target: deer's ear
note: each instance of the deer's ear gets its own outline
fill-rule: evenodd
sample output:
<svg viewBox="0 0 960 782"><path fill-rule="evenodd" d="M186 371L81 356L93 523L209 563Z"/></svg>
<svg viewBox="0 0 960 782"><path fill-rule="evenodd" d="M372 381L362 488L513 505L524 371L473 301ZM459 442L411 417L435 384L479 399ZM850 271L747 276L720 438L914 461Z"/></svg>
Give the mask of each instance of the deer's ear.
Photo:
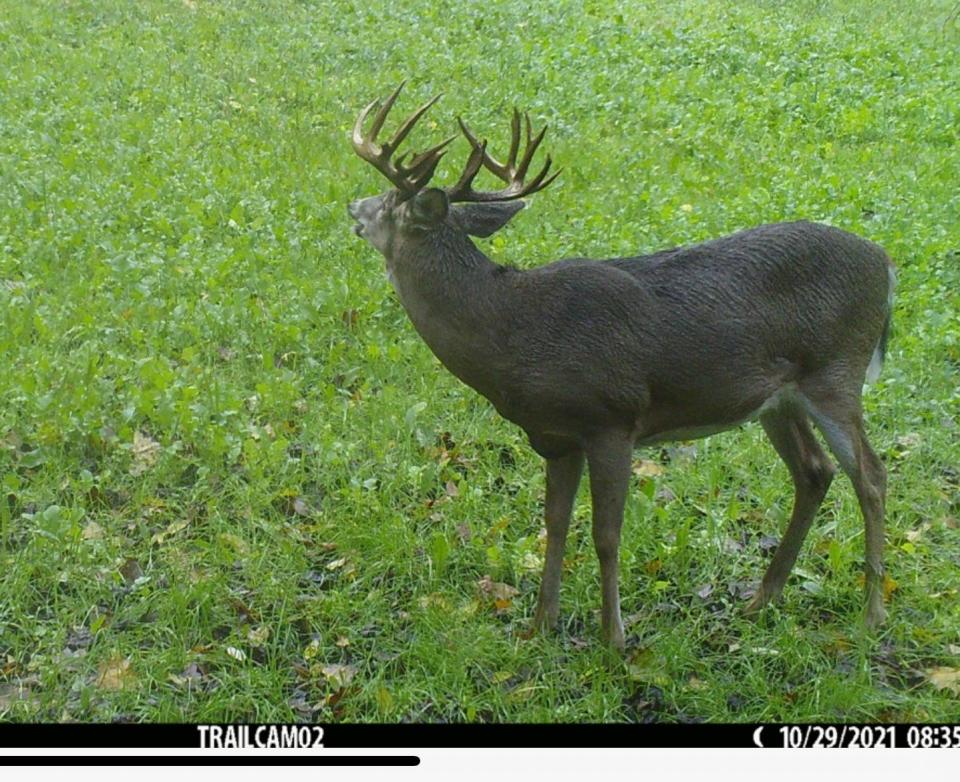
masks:
<svg viewBox="0 0 960 782"><path fill-rule="evenodd" d="M423 228L433 228L446 220L450 207L447 195L444 191L437 188L430 188L417 193L410 202L408 213L414 225Z"/></svg>
<svg viewBox="0 0 960 782"><path fill-rule="evenodd" d="M463 231L471 235L483 238L489 236L507 224L514 215L524 208L525 204L522 200L499 202L453 204L452 213L456 223Z"/></svg>

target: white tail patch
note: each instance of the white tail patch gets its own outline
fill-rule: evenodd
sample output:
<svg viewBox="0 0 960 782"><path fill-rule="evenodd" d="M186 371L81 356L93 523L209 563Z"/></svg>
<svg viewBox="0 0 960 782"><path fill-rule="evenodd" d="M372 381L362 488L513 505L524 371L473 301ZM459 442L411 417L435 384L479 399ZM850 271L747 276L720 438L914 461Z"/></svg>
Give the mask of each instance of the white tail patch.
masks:
<svg viewBox="0 0 960 782"><path fill-rule="evenodd" d="M865 381L868 384L874 383L879 377L881 372L883 361L879 344L874 351L866 372Z"/></svg>
<svg viewBox="0 0 960 782"><path fill-rule="evenodd" d="M865 382L869 384L875 382L880 376L884 358L882 348L883 336L880 341L876 346L866 372ZM888 277L889 281L888 290L888 312L892 312L896 282L896 273L892 263L888 267Z"/></svg>

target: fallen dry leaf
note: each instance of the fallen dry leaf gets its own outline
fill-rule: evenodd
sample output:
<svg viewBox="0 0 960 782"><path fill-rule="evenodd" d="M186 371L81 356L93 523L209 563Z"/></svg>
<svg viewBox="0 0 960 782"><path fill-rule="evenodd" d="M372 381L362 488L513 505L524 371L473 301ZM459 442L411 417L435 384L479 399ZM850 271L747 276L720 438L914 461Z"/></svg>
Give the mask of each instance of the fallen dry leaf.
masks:
<svg viewBox="0 0 960 782"><path fill-rule="evenodd" d="M144 576L144 572L141 565L137 560L128 558L123 563L119 569L121 575L127 585L131 585Z"/></svg>
<svg viewBox="0 0 960 782"><path fill-rule="evenodd" d="M239 556L246 556L249 550L249 546L243 539L236 535L231 533L221 533L217 536L219 541L235 551Z"/></svg>
<svg viewBox="0 0 960 782"><path fill-rule="evenodd" d="M206 674L203 668L194 662L189 664L183 672L179 674L169 673L167 679L176 686L191 686L202 681Z"/></svg>
<svg viewBox="0 0 960 782"><path fill-rule="evenodd" d="M425 609L430 608L438 608L445 611L450 609L449 601L440 593L436 592L421 597L417 600L420 607Z"/></svg>
<svg viewBox="0 0 960 782"><path fill-rule="evenodd" d="M642 477L655 477L663 475L665 470L662 466L655 462L644 459L639 459L633 466L633 474Z"/></svg>
<svg viewBox="0 0 960 782"><path fill-rule="evenodd" d="M483 576L477 583L480 591L496 600L509 600L519 594L519 590L512 586L501 582L495 582L491 580L490 576Z"/></svg>
<svg viewBox="0 0 960 782"><path fill-rule="evenodd" d="M166 539L185 529L189 524L189 520L179 520L173 522L167 526L163 532L153 535L150 542L155 545L160 545L164 543Z"/></svg>
<svg viewBox="0 0 960 782"><path fill-rule="evenodd" d="M133 463L130 467L129 471L132 476L140 476L153 467L158 458L161 447L160 443L139 431L134 432L132 452L133 456Z"/></svg>
<svg viewBox="0 0 960 782"><path fill-rule="evenodd" d="M512 604L512 600L508 599L494 599L494 605L497 612L500 613L508 611Z"/></svg>
<svg viewBox="0 0 960 782"><path fill-rule="evenodd" d="M321 667L321 672L328 681L339 689L346 687L353 679L358 669L354 666L343 664L329 664Z"/></svg>
<svg viewBox="0 0 960 782"><path fill-rule="evenodd" d="M32 704L37 703L37 698L33 695L30 687L24 682L15 682L13 683L0 683L0 715L2 715L13 706L14 703L21 702Z"/></svg>
<svg viewBox="0 0 960 782"><path fill-rule="evenodd" d="M957 695L960 695L960 669L939 666L924 671L927 677L937 690L942 690L946 689Z"/></svg>
<svg viewBox="0 0 960 782"><path fill-rule="evenodd" d="M104 531L102 527L95 522L91 521L84 526L81 535L83 540L101 540L104 536Z"/></svg>
<svg viewBox="0 0 960 782"><path fill-rule="evenodd" d="M885 573L882 586L884 602L888 602L893 592L897 590L898 586L898 582Z"/></svg>
<svg viewBox="0 0 960 782"><path fill-rule="evenodd" d="M244 662L246 660L247 656L244 651L232 646L228 646L225 650L227 654L240 662Z"/></svg>
<svg viewBox="0 0 960 782"><path fill-rule="evenodd" d="M919 433L908 433L895 439L895 445L899 451L894 454L894 458L901 459L906 458L911 452L915 448L922 444L923 440Z"/></svg>
<svg viewBox="0 0 960 782"><path fill-rule="evenodd" d="M119 691L133 687L136 683L136 677L131 665L131 658L118 655L114 655L100 664L96 684L98 688L110 691Z"/></svg>
<svg viewBox="0 0 960 782"><path fill-rule="evenodd" d="M271 634L270 627L267 625L261 625L257 627L249 629L247 635L248 642L254 647L261 647L265 645Z"/></svg>
<svg viewBox="0 0 960 782"><path fill-rule="evenodd" d="M922 535L930 529L932 525L928 522L924 522L918 528L905 531L905 537L908 541L913 543L917 542Z"/></svg>
<svg viewBox="0 0 960 782"><path fill-rule="evenodd" d="M885 603L889 602L891 595L896 592L899 585L895 580L891 578L889 573L883 573L883 602ZM862 572L857 578L857 582L861 587L865 584L865 580Z"/></svg>

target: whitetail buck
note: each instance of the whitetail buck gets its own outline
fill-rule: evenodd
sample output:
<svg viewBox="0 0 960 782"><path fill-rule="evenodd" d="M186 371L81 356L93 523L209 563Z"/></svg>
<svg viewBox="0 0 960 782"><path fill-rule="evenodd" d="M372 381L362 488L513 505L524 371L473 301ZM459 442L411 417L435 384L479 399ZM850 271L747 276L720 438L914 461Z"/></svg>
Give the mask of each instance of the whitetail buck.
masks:
<svg viewBox="0 0 960 782"><path fill-rule="evenodd" d="M836 470L811 431L811 418L854 486L865 522L866 623L873 628L884 620L882 563L885 469L866 439L860 391L880 371L891 315L894 268L881 247L839 229L806 222L767 225L694 246L614 260L565 259L527 271L495 265L468 237L486 237L504 226L525 204L519 200L548 186L551 159L527 182L528 169L546 130L533 135L528 117L522 156L520 116L515 110L507 162L498 162L460 119L458 123L472 150L458 182L441 190L427 186L451 138L411 158L392 156L417 121L439 96L415 111L386 143L376 139L401 88L383 102L376 100L361 112L352 131L355 151L394 185L386 194L355 201L348 207L357 233L384 255L389 278L417 331L448 370L492 402L501 415L524 429L534 450L546 459L546 558L533 629L548 629L556 624L565 538L585 459L589 466L593 513L592 533L602 573L602 638L619 649L624 643L618 592L618 547L634 447L663 441L701 437L757 418L792 476L796 496L788 527L748 611L755 612L779 595ZM483 167L507 183L500 191L476 191L472 182Z"/></svg>

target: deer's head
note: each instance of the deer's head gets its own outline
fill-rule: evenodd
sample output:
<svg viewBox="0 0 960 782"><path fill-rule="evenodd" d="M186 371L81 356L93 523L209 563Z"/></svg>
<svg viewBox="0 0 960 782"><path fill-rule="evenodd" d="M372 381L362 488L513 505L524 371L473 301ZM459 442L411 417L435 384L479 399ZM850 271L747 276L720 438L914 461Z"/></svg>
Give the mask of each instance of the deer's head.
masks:
<svg viewBox="0 0 960 782"><path fill-rule="evenodd" d="M479 141L460 117L458 122L472 149L459 180L453 186L442 188L430 187L429 183L447 147L457 136L451 137L424 152L413 154L405 153L393 161L392 156L418 120L441 96L436 96L414 112L403 122L390 141L378 143L377 136L402 88L402 83L385 101L375 100L359 114L351 136L355 152L389 179L394 188L385 193L352 202L347 209L356 222L355 233L368 241L385 256L390 257L398 243L405 244L444 230L485 237L500 229L524 206L523 197L545 188L560 172L548 176L552 161L548 155L543 167L529 183L524 182L530 165L546 131L546 126L534 135L528 115L526 119L526 146L521 159L517 161L521 137L520 113L514 109L510 152L506 163L500 163L486 151L487 140ZM471 185L482 167L506 182L506 187L497 191L476 191ZM364 126L370 114L377 110L368 132L364 133Z"/></svg>

